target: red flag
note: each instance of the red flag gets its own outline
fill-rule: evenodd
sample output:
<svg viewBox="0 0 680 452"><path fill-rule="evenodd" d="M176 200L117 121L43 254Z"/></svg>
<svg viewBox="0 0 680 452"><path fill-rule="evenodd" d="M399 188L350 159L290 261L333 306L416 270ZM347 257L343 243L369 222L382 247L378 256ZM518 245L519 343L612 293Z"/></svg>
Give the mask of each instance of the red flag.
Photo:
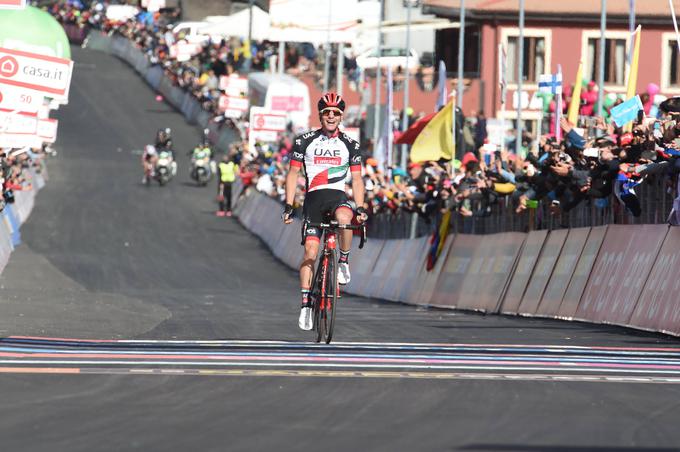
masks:
<svg viewBox="0 0 680 452"><path fill-rule="evenodd" d="M408 129L404 132L395 137L394 144L405 144L412 145L417 137L424 128L437 113L435 112L431 114L424 117L417 121Z"/></svg>

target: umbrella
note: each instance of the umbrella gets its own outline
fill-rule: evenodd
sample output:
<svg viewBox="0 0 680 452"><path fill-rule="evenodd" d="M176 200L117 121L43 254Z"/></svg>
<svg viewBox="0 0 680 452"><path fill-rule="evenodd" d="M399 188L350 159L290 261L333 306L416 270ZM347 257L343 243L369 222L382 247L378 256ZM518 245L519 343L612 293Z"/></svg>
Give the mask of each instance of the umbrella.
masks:
<svg viewBox="0 0 680 452"><path fill-rule="evenodd" d="M424 128L437 113L436 112L422 118L417 121L412 125L406 131L395 136L394 144L406 144L410 145L413 144L416 138Z"/></svg>

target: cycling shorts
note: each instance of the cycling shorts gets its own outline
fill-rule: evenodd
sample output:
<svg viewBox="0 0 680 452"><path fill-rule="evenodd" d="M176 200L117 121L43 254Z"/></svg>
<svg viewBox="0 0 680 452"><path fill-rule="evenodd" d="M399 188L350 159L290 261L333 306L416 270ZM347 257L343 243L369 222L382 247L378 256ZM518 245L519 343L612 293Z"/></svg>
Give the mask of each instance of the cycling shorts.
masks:
<svg viewBox="0 0 680 452"><path fill-rule="evenodd" d="M303 209L303 215L304 219L312 223L320 223L328 220L328 216L332 217L338 209L348 209L353 212L353 210L345 191L330 189L323 189L306 193ZM302 233L306 240L310 239L320 240L322 232L319 228L310 226Z"/></svg>

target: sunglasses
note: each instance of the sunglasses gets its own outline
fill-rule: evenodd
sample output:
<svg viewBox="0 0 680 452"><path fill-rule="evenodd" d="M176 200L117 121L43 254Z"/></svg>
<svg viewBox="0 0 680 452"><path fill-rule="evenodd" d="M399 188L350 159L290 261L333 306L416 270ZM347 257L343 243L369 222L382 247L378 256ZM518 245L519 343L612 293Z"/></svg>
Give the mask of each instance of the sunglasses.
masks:
<svg viewBox="0 0 680 452"><path fill-rule="evenodd" d="M331 112L332 114L333 112L334 116L342 116L342 112L338 110L336 110L328 109L321 112L322 116L329 116Z"/></svg>

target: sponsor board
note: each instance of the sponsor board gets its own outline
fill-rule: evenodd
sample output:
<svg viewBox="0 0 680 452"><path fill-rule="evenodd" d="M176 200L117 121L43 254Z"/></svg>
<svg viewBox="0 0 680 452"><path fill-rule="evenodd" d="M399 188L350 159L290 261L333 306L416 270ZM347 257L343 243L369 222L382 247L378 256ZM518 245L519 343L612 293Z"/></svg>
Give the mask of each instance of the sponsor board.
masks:
<svg viewBox="0 0 680 452"><path fill-rule="evenodd" d="M668 232L668 225L638 225L632 226L610 225L594 266L577 312L576 318L588 321L617 324L627 324L631 317L643 287L649 276L662 244Z"/></svg>
<svg viewBox="0 0 680 452"><path fill-rule="evenodd" d="M58 121L57 119L38 119L37 133L38 137L45 143L54 143L57 137Z"/></svg>
<svg viewBox="0 0 680 452"><path fill-rule="evenodd" d="M0 109L0 132L8 134L13 134L36 135L38 124L38 119L36 113L18 112L4 109Z"/></svg>
<svg viewBox="0 0 680 452"><path fill-rule="evenodd" d="M226 95L222 95L219 99L218 104L219 111L224 113L228 117L234 117L238 118L242 117L244 113L248 110L249 102L247 98L238 97L234 97ZM227 110L231 114L237 116L230 116L226 114Z"/></svg>
<svg viewBox="0 0 680 452"><path fill-rule="evenodd" d="M169 53L170 57L175 59L179 62L185 62L191 59L194 55L198 54L201 50L201 46L200 44L185 42L187 41L180 41L170 46Z"/></svg>
<svg viewBox="0 0 680 452"><path fill-rule="evenodd" d="M249 138L249 146L252 148L257 141L268 142L274 142L278 140L280 133L286 130L286 115L272 112L262 107L250 107Z"/></svg>
<svg viewBox="0 0 680 452"><path fill-rule="evenodd" d="M526 235L522 250L503 301L500 312L504 314L517 314L523 297L547 236L548 232L544 230L539 231L532 231Z"/></svg>
<svg viewBox="0 0 680 452"><path fill-rule="evenodd" d="M220 76L219 81L219 89L224 92L227 96L238 97L242 97L248 95L248 79L244 77L240 77L233 74L229 76Z"/></svg>
<svg viewBox="0 0 680 452"><path fill-rule="evenodd" d="M0 48L0 86L5 85L28 89L42 94L53 99L64 100L68 99L68 92L71 80L73 65L71 60L49 56L18 50Z"/></svg>
<svg viewBox="0 0 680 452"><path fill-rule="evenodd" d="M44 100L44 96L40 94L30 90L9 85L0 85L0 108L8 110L16 110L24 112L35 113L43 106Z"/></svg>

